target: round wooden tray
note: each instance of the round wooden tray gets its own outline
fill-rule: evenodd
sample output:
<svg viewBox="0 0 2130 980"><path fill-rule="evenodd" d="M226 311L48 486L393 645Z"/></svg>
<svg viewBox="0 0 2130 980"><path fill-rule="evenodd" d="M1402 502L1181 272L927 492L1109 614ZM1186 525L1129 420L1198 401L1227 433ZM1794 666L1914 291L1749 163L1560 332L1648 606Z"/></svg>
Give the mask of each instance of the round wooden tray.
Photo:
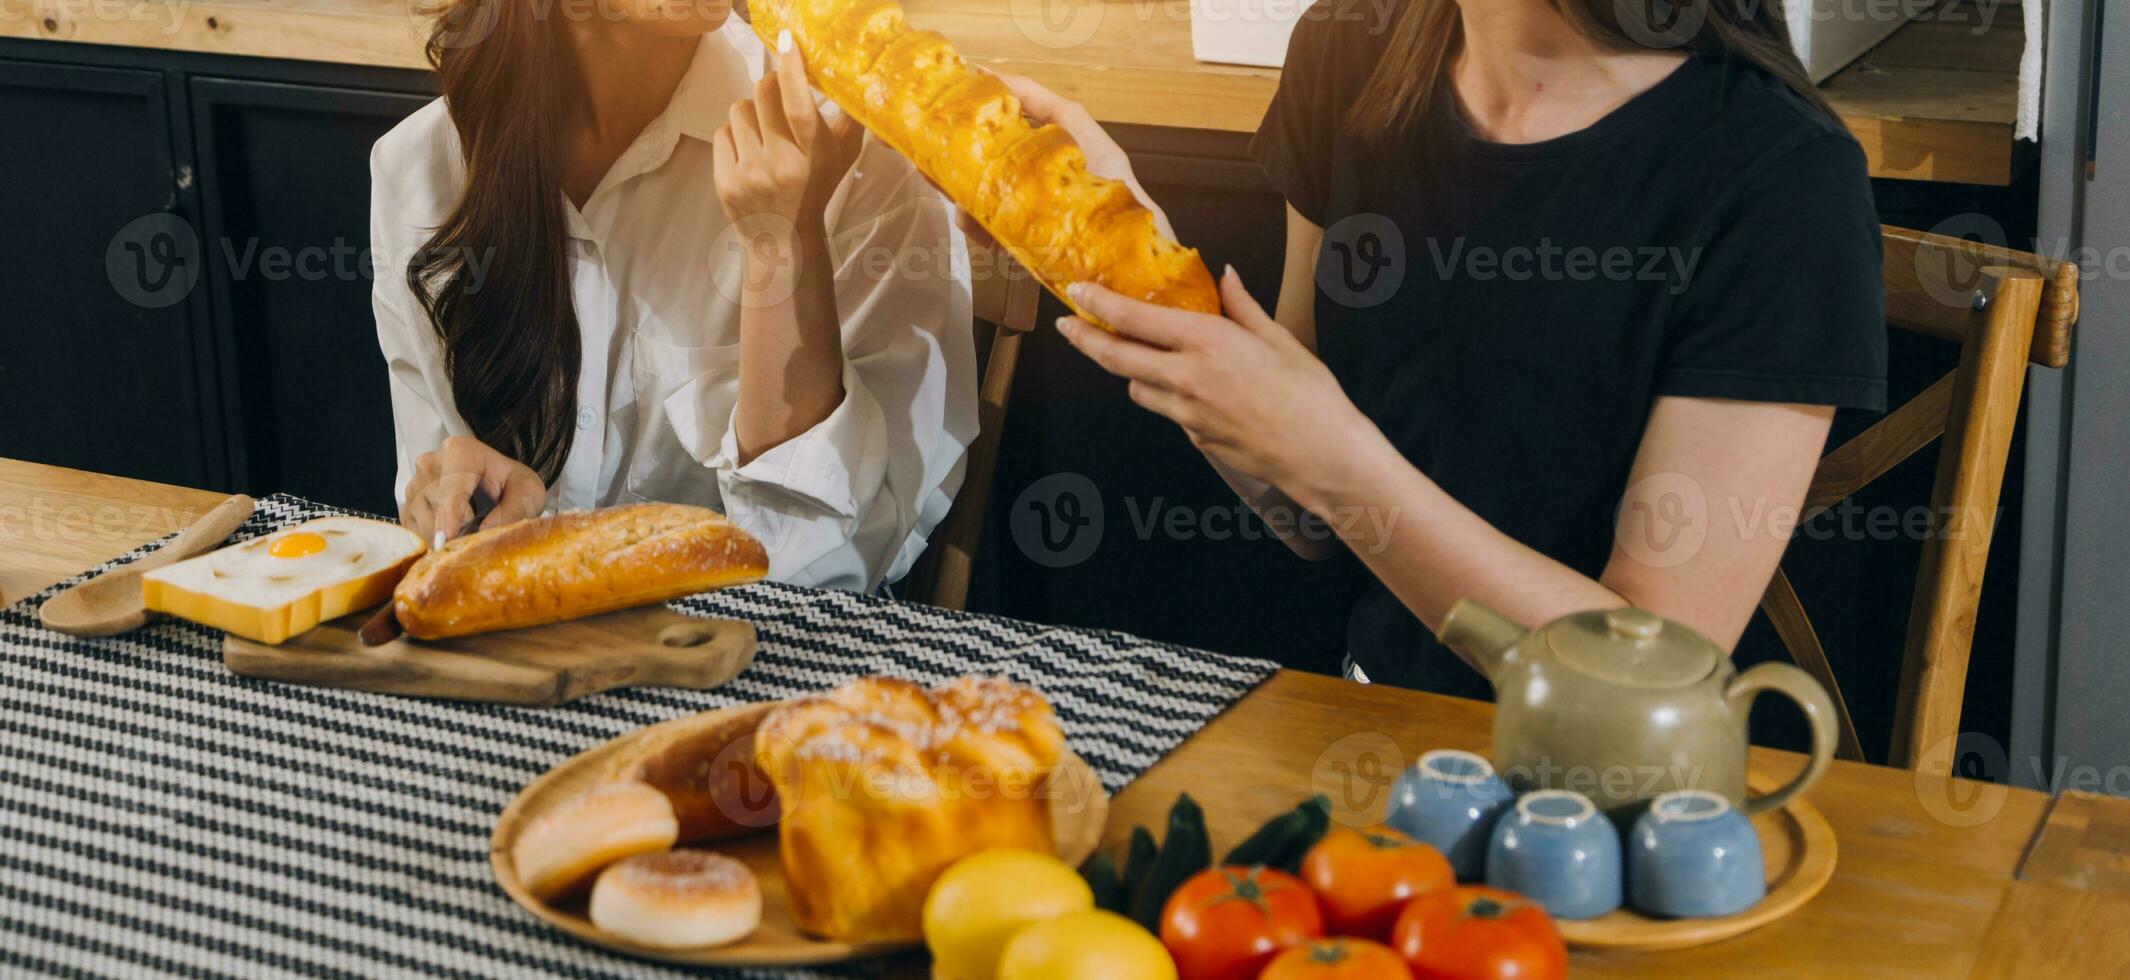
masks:
<svg viewBox="0 0 2130 980"><path fill-rule="evenodd" d="M1625 907L1600 917L1581 921L1559 920L1556 925L1570 946L1582 949L1667 950L1701 945L1736 936L1791 913L1818 893L1830 879L1837 861L1837 848L1833 831L1819 811L1800 795L1778 810L1763 813L1752 819L1760 841L1768 885L1767 895L1756 905L1736 915L1718 918L1663 919L1646 916ZM1754 792L1764 793L1779 787L1785 778L1751 773L1747 781Z"/></svg>
<svg viewBox="0 0 2130 980"><path fill-rule="evenodd" d="M572 757L527 785L501 814L491 838L491 864L498 882L511 898L540 919L586 942L637 956L689 964L729 966L784 967L848 961L908 948L916 943L855 944L817 940L800 933L790 914L774 826L747 837L705 843L699 846L730 855L746 864L755 873L765 901L760 927L744 941L718 947L662 950L617 940L591 925L581 899L566 905L551 905L532 896L519 880L510 854L520 829L550 807L606 778L608 760L640 739L651 737L668 726L699 723L701 715L654 725L617 738ZM1052 819L1058 854L1069 864L1078 865L1097 848L1107 816L1108 797L1090 766L1068 750L1050 781ZM752 705L719 710L719 714L754 709Z"/></svg>

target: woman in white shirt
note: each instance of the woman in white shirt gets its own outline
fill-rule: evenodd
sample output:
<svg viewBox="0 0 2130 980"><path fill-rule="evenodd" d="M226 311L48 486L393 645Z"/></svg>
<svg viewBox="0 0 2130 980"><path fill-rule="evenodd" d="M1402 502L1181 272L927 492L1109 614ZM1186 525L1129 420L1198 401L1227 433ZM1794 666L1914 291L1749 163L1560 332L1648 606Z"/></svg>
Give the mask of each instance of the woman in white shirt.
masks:
<svg viewBox="0 0 2130 980"><path fill-rule="evenodd" d="M505 0L459 0L440 20L428 48L444 94L378 142L372 156L376 320L391 379L403 521L426 537L468 527L477 486L496 502L487 526L560 510L657 499L716 507L766 543L777 580L868 591L901 577L960 487L964 453L977 428L966 253L947 202L900 157L833 110L817 110L795 52L769 62L761 44L723 0L630 0L586 6Z"/></svg>

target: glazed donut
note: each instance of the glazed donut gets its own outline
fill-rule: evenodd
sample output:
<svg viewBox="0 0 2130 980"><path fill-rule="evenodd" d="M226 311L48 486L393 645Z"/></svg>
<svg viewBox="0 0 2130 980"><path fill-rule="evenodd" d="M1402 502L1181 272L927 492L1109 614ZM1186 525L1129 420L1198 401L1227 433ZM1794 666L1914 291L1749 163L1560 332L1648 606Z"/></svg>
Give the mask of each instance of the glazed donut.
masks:
<svg viewBox="0 0 2130 980"><path fill-rule="evenodd" d="M758 927L762 910L762 895L755 877L747 867L731 857L712 852L686 849L660 853L640 854L611 865L599 875L591 895L589 914L594 925L617 938L641 945L662 948L683 948L723 945L744 938Z"/></svg>

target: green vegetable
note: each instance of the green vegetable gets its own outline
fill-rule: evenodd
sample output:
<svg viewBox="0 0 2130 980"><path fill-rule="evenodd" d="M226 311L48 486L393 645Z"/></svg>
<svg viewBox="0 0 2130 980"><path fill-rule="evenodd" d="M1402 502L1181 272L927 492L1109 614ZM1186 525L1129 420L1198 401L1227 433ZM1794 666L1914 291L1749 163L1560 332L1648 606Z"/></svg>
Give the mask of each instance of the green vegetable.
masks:
<svg viewBox="0 0 2130 980"><path fill-rule="evenodd" d="M1221 861L1222 866L1264 865L1295 874L1304 855L1327 832L1329 825L1329 799L1320 793L1286 813L1269 820L1247 839L1230 851Z"/></svg>
<svg viewBox="0 0 2130 980"><path fill-rule="evenodd" d="M1158 854L1134 893L1131 905L1131 917L1158 936L1160 915L1169 898L1182 883L1211 865L1210 845L1201 808L1188 794L1181 794L1170 811L1167 831Z"/></svg>
<svg viewBox="0 0 2130 980"><path fill-rule="evenodd" d="M1097 852L1080 867L1079 872L1089 885L1093 895L1096 908L1122 914L1127 911L1130 892L1125 881L1120 878L1113 860L1105 853Z"/></svg>
<svg viewBox="0 0 2130 980"><path fill-rule="evenodd" d="M1152 835L1143 827L1135 827L1130 835L1122 881L1128 892L1134 891L1139 883L1143 882L1158 853L1158 848Z"/></svg>

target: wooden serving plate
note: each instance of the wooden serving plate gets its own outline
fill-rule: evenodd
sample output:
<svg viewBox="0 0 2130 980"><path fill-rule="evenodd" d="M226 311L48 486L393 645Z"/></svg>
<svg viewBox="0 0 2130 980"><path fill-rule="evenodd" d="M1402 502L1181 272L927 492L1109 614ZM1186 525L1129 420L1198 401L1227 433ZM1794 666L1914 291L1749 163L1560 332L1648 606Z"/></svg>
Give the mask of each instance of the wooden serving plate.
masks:
<svg viewBox="0 0 2130 980"><path fill-rule="evenodd" d="M1577 921L1557 920L1559 930L1570 946L1581 949L1666 950L1702 945L1736 936L1787 915L1815 896L1831 878L1838 857L1834 833L1821 813L1800 795L1779 809L1758 815L1751 820L1758 835L1768 882L1766 897L1748 910L1728 917L1672 919L1653 918L1624 907L1597 918ZM1752 772L1747 779L1752 792L1763 793L1777 789L1784 780Z"/></svg>
<svg viewBox="0 0 2130 980"><path fill-rule="evenodd" d="M356 633L371 614L365 612L325 623L275 647L229 634L223 643L223 662L235 674L300 684L411 696L547 707L613 688L653 685L708 689L729 681L752 663L757 647L755 629L748 622L692 617L658 604L530 628L433 641L417 641L404 637L376 646L364 646Z"/></svg>
<svg viewBox="0 0 2130 980"><path fill-rule="evenodd" d="M704 716L691 716L651 726L603 743L558 765L525 787L500 815L491 840L491 864L498 883L513 900L540 919L588 943L641 957L690 964L735 967L790 967L827 964L865 958L914 947L916 942L858 944L820 940L801 934L792 917L779 857L775 826L749 836L688 845L727 854L745 863L755 874L764 899L761 926L743 941L719 947L669 949L641 946L616 939L591 925L582 900L554 906L531 895L518 878L511 852L521 828L554 805L605 780L613 759L642 739L655 738L667 727L702 724ZM1076 866L1095 851L1106 823L1109 798L1092 769L1068 749L1048 783L1056 850L1061 859ZM759 707L751 705L719 710L716 714L738 713Z"/></svg>

